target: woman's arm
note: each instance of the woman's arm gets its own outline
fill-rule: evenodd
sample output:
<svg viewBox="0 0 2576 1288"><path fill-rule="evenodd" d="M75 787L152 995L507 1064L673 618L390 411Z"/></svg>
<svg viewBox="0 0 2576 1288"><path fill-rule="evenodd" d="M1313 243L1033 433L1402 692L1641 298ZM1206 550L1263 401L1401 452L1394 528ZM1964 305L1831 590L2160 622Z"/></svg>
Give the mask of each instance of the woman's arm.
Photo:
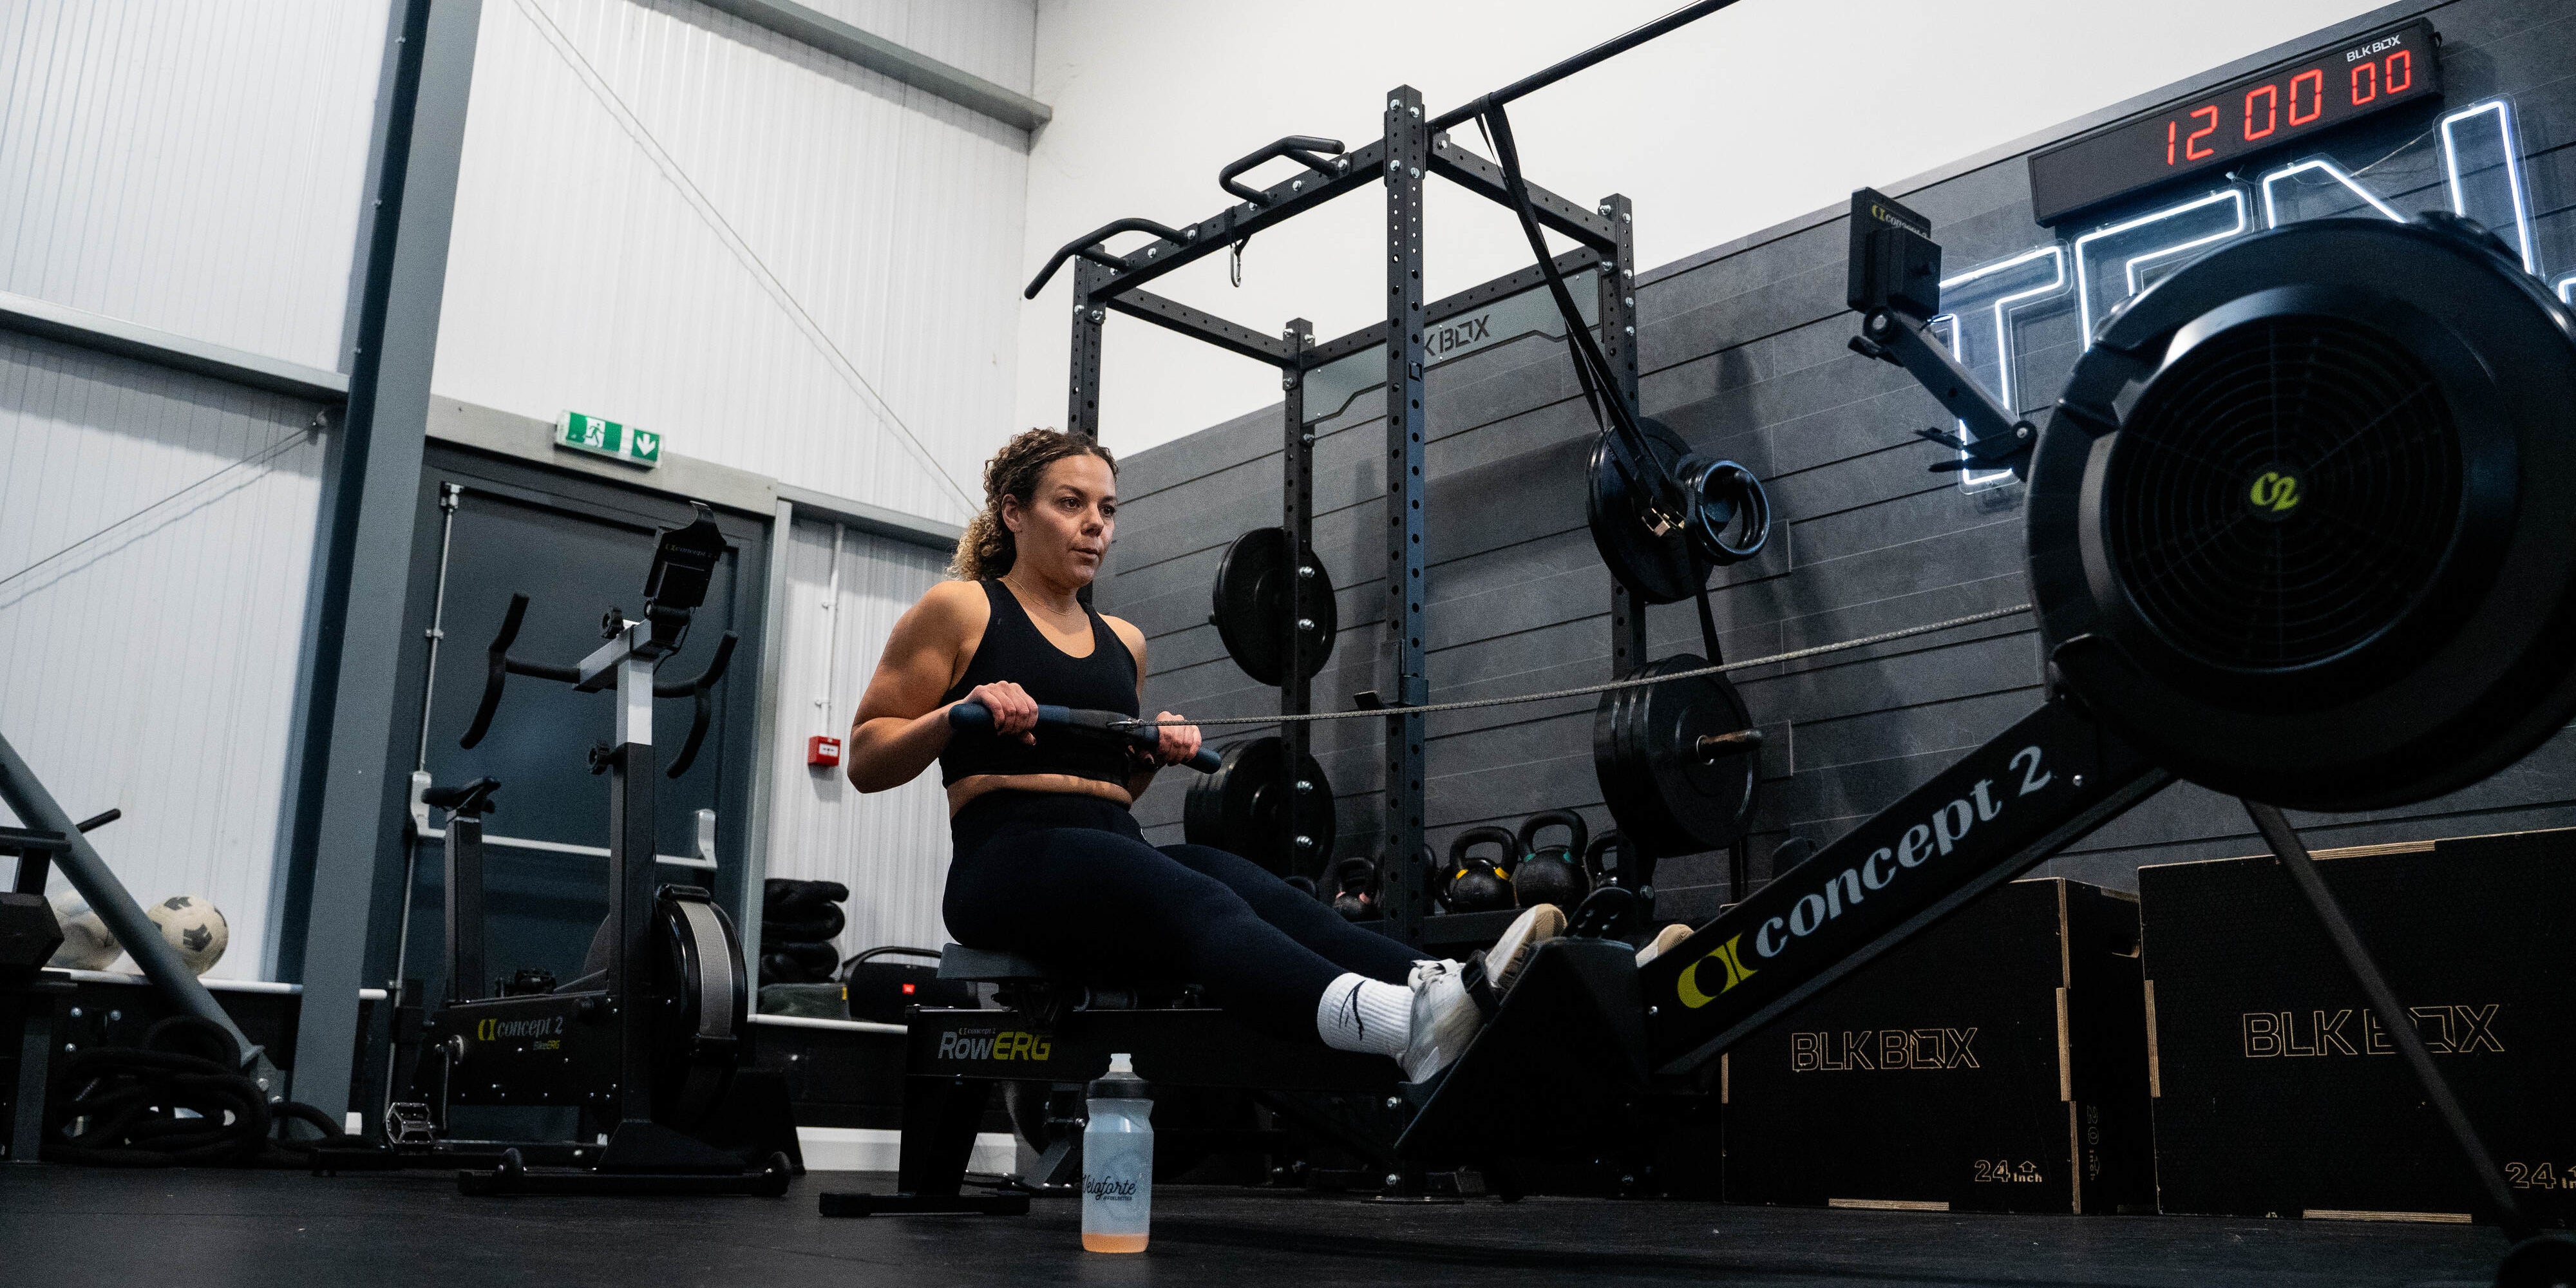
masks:
<svg viewBox="0 0 2576 1288"><path fill-rule="evenodd" d="M938 583L897 621L854 716L846 748L846 776L862 792L885 791L910 781L935 761L948 742L947 705L941 702L971 641L979 640L990 609L981 587L971 582ZM1036 704L1015 685L987 685L968 696L994 709L997 731L1032 741Z"/></svg>
<svg viewBox="0 0 2576 1288"><path fill-rule="evenodd" d="M1196 756L1202 741L1200 731L1195 726L1167 726L1159 729L1160 745L1150 761L1146 759L1147 753L1137 752L1139 767L1130 774L1127 785L1131 801L1141 797L1163 765L1179 763ZM1140 630L1122 619L1103 616L1120 642L1128 647L1134 659L1138 682L1139 710L1143 709L1144 680L1149 672L1146 640ZM1158 721L1178 719L1174 712L1162 711L1153 718Z"/></svg>

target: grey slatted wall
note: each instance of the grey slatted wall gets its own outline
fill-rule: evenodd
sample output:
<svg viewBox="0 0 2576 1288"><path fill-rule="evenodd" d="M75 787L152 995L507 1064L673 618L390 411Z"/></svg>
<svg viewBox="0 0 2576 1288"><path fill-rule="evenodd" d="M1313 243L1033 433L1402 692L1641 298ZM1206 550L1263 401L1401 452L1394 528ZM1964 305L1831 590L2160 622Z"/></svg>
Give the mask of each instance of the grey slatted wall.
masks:
<svg viewBox="0 0 2576 1288"><path fill-rule="evenodd" d="M1843 305L1847 225L1829 210L1638 276L1643 404L1704 450L1745 461L1768 481L1780 523L1763 557L1719 574L1714 607L1728 658L1756 657L2026 602L2019 487L1972 491L1925 469L1938 454L1908 437L1943 416L1899 370L1847 352L1857 318ZM1594 431L1558 341L1531 335L1436 367L1427 376L1428 641L1433 702L1551 689L1609 679L1609 583L1583 523L1582 468ZM1830 840L2038 702L2043 660L2025 615L1737 675L1766 741L1754 874L1790 835ZM1278 514L1280 423L1274 406L1126 460L1122 522L1099 602L1144 629L1152 645L1151 704L1205 717L1275 712L1275 691L1255 686L1225 655L1206 617L1216 564L1234 533ZM2458 0L2390 8L2247 65L2423 11L2441 28L2450 104L2509 94L2517 109L2544 274L2555 279L2576 262L2575 82L2560 71L2576 48L2576 14L2546 0ZM1570 699L1430 717L1428 822L1437 848L1471 824L1510 823L1543 806L1579 807L1596 828L1609 824L1591 761L1592 699ZM1316 548L1339 582L1343 641L1315 685L1318 709L1349 709L1352 694L1372 688L1380 555L1380 400L1366 396L1316 428ZM2388 814L2315 820L2320 846L2576 824L2576 742L2563 734L2516 769L2454 796ZM2072 128L1889 190L1933 219L1951 273L2038 246L2022 152ZM2261 847L2234 805L2188 785L2170 790L2061 857L2046 871L2133 889L2135 865L2254 852ZM2444 204L2443 180L2419 138L2420 116L2325 139L2320 150L2354 169L2398 151L2370 180L2374 191L2408 212ZM1340 800L1340 855L1375 854L1380 755L1375 721L1320 725L1314 747ZM2023 401L2043 409L2080 350L2074 308L2020 318ZM1665 860L1658 879L1676 916L1709 912L1725 894L1723 854ZM1651 611L1653 654L1700 650L1698 628L1687 604ZM1168 782L1137 805L1152 840L1179 840L1182 785ZM2219 69L2177 94L2245 69Z"/></svg>

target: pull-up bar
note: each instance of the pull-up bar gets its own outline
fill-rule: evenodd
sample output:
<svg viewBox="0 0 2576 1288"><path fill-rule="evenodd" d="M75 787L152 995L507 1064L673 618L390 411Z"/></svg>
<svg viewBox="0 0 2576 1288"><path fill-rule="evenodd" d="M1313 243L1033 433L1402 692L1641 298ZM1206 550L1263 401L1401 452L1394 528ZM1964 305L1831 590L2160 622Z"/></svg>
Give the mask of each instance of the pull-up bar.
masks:
<svg viewBox="0 0 2576 1288"><path fill-rule="evenodd" d="M1489 106L1501 106L1731 5L1737 0L1700 0L1568 58L1432 119L1431 129L1446 130L1481 115Z"/></svg>
<svg viewBox="0 0 2576 1288"><path fill-rule="evenodd" d="M1247 238L1296 214L1384 176L1389 157L1383 140L1345 153L1336 140L1290 135L1235 161L1219 172L1219 184L1239 201L1214 216L1176 230L1148 220L1122 218L1060 246L1023 292L1032 300L1068 259L1084 259L1109 270L1107 278L1094 278L1081 304L1125 296L1154 278ZM1733 4L1736 0L1700 0L1429 120L1426 130L1434 135ZM1529 184L1526 194L1538 223L1604 253L1613 253L1620 236L1596 210ZM1427 169L1499 204L1513 205L1500 166L1435 138ZM1307 167L1268 188L1253 188L1238 177L1263 162L1284 157ZM1106 251L1099 243L1120 231L1148 232L1159 239L1123 257ZM1241 344L1219 340L1226 347L1242 352Z"/></svg>

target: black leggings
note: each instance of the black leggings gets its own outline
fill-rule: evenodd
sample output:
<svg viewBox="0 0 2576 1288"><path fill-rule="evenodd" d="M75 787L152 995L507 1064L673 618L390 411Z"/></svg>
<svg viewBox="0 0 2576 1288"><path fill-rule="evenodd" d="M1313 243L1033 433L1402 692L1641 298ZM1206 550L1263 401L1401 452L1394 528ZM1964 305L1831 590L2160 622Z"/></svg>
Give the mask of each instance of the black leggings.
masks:
<svg viewBox="0 0 2576 1288"><path fill-rule="evenodd" d="M1080 794L997 791L976 798L951 821L955 855L942 907L949 930L964 945L1027 955L1074 966L1184 979L1202 986L1212 1001L1258 1029L1292 1040L1315 1040L1317 1006L1327 984L1347 971L1392 984L1404 984L1417 954L1403 943L1350 924L1331 908L1239 856L1203 845L1150 846L1125 806Z"/></svg>

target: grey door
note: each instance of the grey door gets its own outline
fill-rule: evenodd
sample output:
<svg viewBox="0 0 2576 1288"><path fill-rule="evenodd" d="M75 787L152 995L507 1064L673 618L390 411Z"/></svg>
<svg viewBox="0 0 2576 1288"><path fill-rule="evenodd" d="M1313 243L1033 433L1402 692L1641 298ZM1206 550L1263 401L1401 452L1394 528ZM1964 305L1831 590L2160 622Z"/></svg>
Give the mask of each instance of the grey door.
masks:
<svg viewBox="0 0 2576 1288"><path fill-rule="evenodd" d="M657 530L689 521L686 499L434 444L425 463L407 635L422 644L408 676L410 722L397 733L397 763L407 771L424 753L422 676L427 673L425 762L434 783L443 786L487 776L500 780L499 809L487 818L486 962L496 978L533 966L565 981L577 975L593 929L606 914L608 862L593 855L507 844L502 839L604 849L608 842L609 779L588 769L588 749L614 740L613 696L512 675L487 737L471 750L458 746L485 687L489 646L515 592L531 599L512 656L569 665L600 646L603 615L613 607L639 617ZM710 727L690 769L675 779L656 774L657 851L664 856L697 856L696 810L717 813L716 868L657 865L657 882L707 886L739 920L747 813L753 785L767 523L758 517L718 510L730 546L682 648L660 670L664 682L694 677L707 667L728 629L742 636L724 681L710 693ZM445 995L441 848L431 840L413 847L409 932L402 974L425 981L432 999ZM681 698L656 701L653 738L663 767L677 759L693 705ZM431 667L425 642L433 620L444 634ZM452 515L440 502L455 487Z"/></svg>

